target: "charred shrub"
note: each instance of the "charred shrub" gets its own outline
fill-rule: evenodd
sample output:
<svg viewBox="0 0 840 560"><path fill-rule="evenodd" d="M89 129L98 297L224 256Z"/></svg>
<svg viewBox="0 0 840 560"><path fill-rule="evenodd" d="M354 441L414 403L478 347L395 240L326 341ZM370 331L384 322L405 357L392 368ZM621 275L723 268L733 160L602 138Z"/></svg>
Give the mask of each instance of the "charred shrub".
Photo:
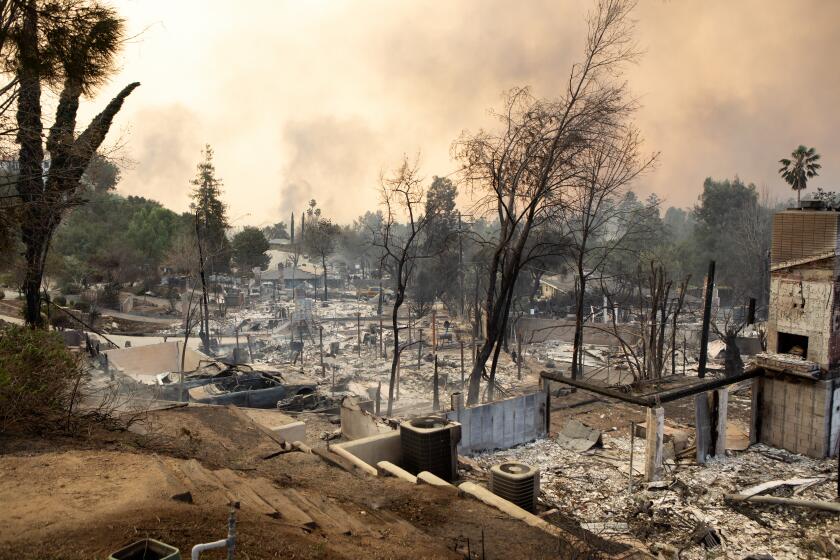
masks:
<svg viewBox="0 0 840 560"><path fill-rule="evenodd" d="M79 389L85 375L85 370L80 359L66 349L61 338L54 332L17 326L0 327L0 433L13 432L43 432L63 428L78 397Z"/></svg>

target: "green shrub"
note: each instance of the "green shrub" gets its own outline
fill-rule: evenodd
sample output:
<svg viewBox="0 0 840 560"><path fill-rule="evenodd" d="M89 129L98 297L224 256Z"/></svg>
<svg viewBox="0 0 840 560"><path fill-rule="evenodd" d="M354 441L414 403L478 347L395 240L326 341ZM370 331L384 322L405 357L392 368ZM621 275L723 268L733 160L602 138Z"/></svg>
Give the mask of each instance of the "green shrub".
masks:
<svg viewBox="0 0 840 560"><path fill-rule="evenodd" d="M86 313L90 311L91 304L89 302L85 301L77 300L74 307L78 310L84 313Z"/></svg>
<svg viewBox="0 0 840 560"><path fill-rule="evenodd" d="M0 433L12 431L41 432L55 429L65 425L62 420L67 418L71 403L79 397L77 392L84 375L84 369L81 360L66 349L60 336L54 332L17 326L10 326L0 329Z"/></svg>
<svg viewBox="0 0 840 560"><path fill-rule="evenodd" d="M67 306L67 301L65 296L61 295L56 296L52 299L54 303L63 307Z"/></svg>

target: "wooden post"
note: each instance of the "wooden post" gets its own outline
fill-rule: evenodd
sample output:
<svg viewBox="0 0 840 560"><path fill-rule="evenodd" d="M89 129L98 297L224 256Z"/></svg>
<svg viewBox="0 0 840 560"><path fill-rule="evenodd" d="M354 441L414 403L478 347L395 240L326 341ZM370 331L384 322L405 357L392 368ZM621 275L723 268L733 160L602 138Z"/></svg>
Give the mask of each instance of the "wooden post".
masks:
<svg viewBox="0 0 840 560"><path fill-rule="evenodd" d="M384 356L383 355L383 321L382 316L380 313L379 320L379 349L380 357Z"/></svg>
<svg viewBox="0 0 840 560"><path fill-rule="evenodd" d="M712 301L715 272L715 261L710 261L706 281L704 303L704 308L701 337L699 363L698 364L698 378L705 378L705 373L707 358L707 347L708 343Z"/></svg>
<svg viewBox="0 0 840 560"><path fill-rule="evenodd" d="M376 393L375 410L375 415L378 416L380 415L381 395L381 381L379 381L377 387Z"/></svg>
<svg viewBox="0 0 840 560"><path fill-rule="evenodd" d="M335 396L335 371L336 369L334 364L332 367L332 396Z"/></svg>
<svg viewBox="0 0 840 560"><path fill-rule="evenodd" d="M463 406L463 392L455 392L450 395L450 401L451 409L456 412L456 418L460 423L461 419Z"/></svg>
<svg viewBox="0 0 840 560"><path fill-rule="evenodd" d="M728 388L729 387L722 387L714 391L716 408L715 425L716 440L715 443L714 455L717 459L725 457L727 429Z"/></svg>
<svg viewBox="0 0 840 560"><path fill-rule="evenodd" d="M762 377L753 378L751 393L751 411L750 436L750 445L761 442L762 409L763 407L763 397L764 381Z"/></svg>
<svg viewBox="0 0 840 560"><path fill-rule="evenodd" d="M711 438L711 424L708 399L708 393L695 394L695 402L696 458L698 463L704 464L709 454L712 443Z"/></svg>
<svg viewBox="0 0 840 560"><path fill-rule="evenodd" d="M361 313L357 311L357 350L359 358L361 354L361 346L360 325L360 317Z"/></svg>
<svg viewBox="0 0 840 560"><path fill-rule="evenodd" d="M412 336L412 324L411 311L409 306L408 308L408 341L409 345L412 341L413 343Z"/></svg>
<svg viewBox="0 0 840 560"><path fill-rule="evenodd" d="M319 343L320 363L322 374L322 376L325 376L325 370L323 354L323 326L319 326Z"/></svg>
<svg viewBox="0 0 840 560"><path fill-rule="evenodd" d="M646 445L645 468L645 481L654 481L659 479L662 465L663 457L664 417L664 409L661 407L652 408L647 408L646 423Z"/></svg>
<svg viewBox="0 0 840 560"><path fill-rule="evenodd" d="M520 380L522 379L521 371L522 361L522 349L521 338L517 338L517 379Z"/></svg>
<svg viewBox="0 0 840 560"><path fill-rule="evenodd" d="M423 343L422 332L422 327L419 331L418 352L417 368L419 372L419 370L421 366L422 348Z"/></svg>
<svg viewBox="0 0 840 560"><path fill-rule="evenodd" d="M434 360L433 387L433 411L439 411L440 407L439 400L439 385L438 362L437 356L435 353Z"/></svg>
<svg viewBox="0 0 840 560"><path fill-rule="evenodd" d="M550 380L543 378L541 378L543 386L543 390L545 398L545 432L547 436L550 431L551 403L551 394L550 390L551 384Z"/></svg>
<svg viewBox="0 0 840 560"><path fill-rule="evenodd" d="M461 390L463 391L465 387L465 371L464 348L464 342L462 339L460 342L460 349L461 371Z"/></svg>

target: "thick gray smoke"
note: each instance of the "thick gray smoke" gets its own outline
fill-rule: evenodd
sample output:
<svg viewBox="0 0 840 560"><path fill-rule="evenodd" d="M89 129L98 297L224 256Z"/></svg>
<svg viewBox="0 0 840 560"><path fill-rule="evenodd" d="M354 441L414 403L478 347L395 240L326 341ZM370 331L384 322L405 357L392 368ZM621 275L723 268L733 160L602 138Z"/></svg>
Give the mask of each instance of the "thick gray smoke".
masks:
<svg viewBox="0 0 840 560"><path fill-rule="evenodd" d="M212 142L229 194L232 214L250 212L253 223L288 219L288 212L314 196L328 215L347 221L377 204L377 176L407 154L422 153L424 175L447 175L456 167L450 158L450 144L461 132L495 125L487 110L501 105L501 93L515 86L531 85L539 96L556 96L564 86L571 63L580 56L589 1L540 0L517 3L489 0L453 2L390 1L307 3L252 2L247 10L231 10L232 3L183 0L176 9L159 10L126 0L120 5L134 29L162 20L126 51L126 61L113 87L135 78L144 83L119 119L133 131L126 152L138 165L126 174L120 188L186 204L185 193L203 142ZM767 186L772 194L787 196L787 187L776 177L777 161L803 142L823 153L823 171L813 186L840 186L840 112L836 111L840 82L834 58L840 50L840 3L819 1L711 0L703 3L646 0L636 10L638 44L645 54L625 76L642 106L636 118L650 151L662 151L659 167L636 188L642 195L655 190L671 205L692 205L706 176L740 178Z"/></svg>

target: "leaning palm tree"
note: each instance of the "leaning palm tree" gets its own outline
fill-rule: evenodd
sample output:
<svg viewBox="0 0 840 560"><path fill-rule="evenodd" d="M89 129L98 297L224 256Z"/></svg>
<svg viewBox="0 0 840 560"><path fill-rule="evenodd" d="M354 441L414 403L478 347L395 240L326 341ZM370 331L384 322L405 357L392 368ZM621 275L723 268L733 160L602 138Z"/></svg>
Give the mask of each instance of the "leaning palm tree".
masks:
<svg viewBox="0 0 840 560"><path fill-rule="evenodd" d="M784 158L778 161L783 166L778 170L783 179L790 185L797 195L797 206L801 208L800 196L800 192L807 187L807 181L817 175L821 165L817 162L820 158L820 156L813 147L807 149L805 145L800 145L797 149L792 152L790 159Z"/></svg>

